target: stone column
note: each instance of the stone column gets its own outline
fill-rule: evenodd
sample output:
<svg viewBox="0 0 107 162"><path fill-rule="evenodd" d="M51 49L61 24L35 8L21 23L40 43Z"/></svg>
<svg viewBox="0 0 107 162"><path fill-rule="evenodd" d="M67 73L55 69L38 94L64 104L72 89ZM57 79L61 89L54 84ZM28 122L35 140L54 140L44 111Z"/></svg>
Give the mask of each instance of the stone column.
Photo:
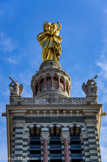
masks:
<svg viewBox="0 0 107 162"><path fill-rule="evenodd" d="M48 88L46 86L46 78L44 78L44 89Z"/></svg>
<svg viewBox="0 0 107 162"><path fill-rule="evenodd" d="M66 81L64 79L64 93L66 90Z"/></svg>
<svg viewBox="0 0 107 162"><path fill-rule="evenodd" d="M69 156L69 148L68 144L69 136L69 128L62 128L62 137L64 141L64 152L65 162L69 162L70 161Z"/></svg>
<svg viewBox="0 0 107 162"><path fill-rule="evenodd" d="M48 128L42 128L41 137L42 135L43 143L43 162L48 162L48 143L47 145L49 138L49 133Z"/></svg>
<svg viewBox="0 0 107 162"><path fill-rule="evenodd" d="M40 92L40 82L38 82L38 92Z"/></svg>
<svg viewBox="0 0 107 162"><path fill-rule="evenodd" d="M58 88L60 88L60 77L58 77Z"/></svg>
<svg viewBox="0 0 107 162"><path fill-rule="evenodd" d="M69 96L69 84L67 87L68 94Z"/></svg>
<svg viewBox="0 0 107 162"><path fill-rule="evenodd" d="M54 87L53 76L51 76L51 87Z"/></svg>

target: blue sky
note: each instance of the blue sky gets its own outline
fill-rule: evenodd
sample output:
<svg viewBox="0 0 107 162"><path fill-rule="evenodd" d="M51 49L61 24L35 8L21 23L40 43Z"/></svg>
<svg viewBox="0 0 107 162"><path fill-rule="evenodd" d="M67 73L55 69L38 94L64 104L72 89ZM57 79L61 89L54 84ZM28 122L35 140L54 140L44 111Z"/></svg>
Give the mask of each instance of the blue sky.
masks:
<svg viewBox="0 0 107 162"><path fill-rule="evenodd" d="M98 85L98 102L103 104L103 111L107 112L107 49L107 1L105 0L53 0L55 1L45 0L0 0L0 113L5 112L5 105L9 103L9 86L10 81L8 77L11 76L15 80L24 85L23 97L31 97L32 95L30 85L31 77L35 74L39 67L42 62L41 53L41 49L37 40L37 34L42 32L43 28L42 24L46 21L55 22L59 21L61 23L62 27L60 34L63 39L61 44L62 48L62 54L60 58L60 63L62 67L71 77L72 82L71 97L81 97L85 96L83 92L81 87L83 82L86 82L89 78L93 78L97 73L98 77L97 81ZM107 162L107 140L106 136L107 124L107 117L102 117L102 124L101 131L100 140L102 159L103 162ZM6 122L5 117L0 117L0 156L7 156L6 126ZM4 162L1 159L0 162Z"/></svg>

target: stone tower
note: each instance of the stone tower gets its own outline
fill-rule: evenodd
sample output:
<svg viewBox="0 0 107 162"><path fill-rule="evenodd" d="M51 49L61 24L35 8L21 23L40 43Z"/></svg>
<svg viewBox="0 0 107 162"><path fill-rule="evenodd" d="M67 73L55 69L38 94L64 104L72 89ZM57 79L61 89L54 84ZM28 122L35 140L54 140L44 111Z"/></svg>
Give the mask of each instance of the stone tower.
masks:
<svg viewBox="0 0 107 162"><path fill-rule="evenodd" d="M33 98L25 98L21 96L23 89L23 85L20 85L11 78L12 82L9 86L10 88L10 104L6 105L6 114L4 114L7 119L7 128L8 148L8 152L9 162L22 162L26 161L31 162L81 162L101 162L101 158L99 144L100 127L101 123L101 116L105 114L102 111L102 105L97 103L97 85L95 81L96 77L91 80L88 80L86 84L84 82L82 88L86 95L86 97L72 98L70 97L71 81L70 77L66 72L62 70L61 66L57 61L53 59L48 60L44 60L40 66L39 70L32 78L31 83L31 87L33 94Z"/></svg>

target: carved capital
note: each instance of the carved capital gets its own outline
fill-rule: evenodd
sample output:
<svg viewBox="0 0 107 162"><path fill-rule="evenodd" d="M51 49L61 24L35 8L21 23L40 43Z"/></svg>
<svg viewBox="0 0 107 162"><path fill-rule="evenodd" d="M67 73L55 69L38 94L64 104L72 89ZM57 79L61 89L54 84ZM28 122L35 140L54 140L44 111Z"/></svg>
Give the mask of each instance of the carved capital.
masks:
<svg viewBox="0 0 107 162"><path fill-rule="evenodd" d="M49 138L49 132L48 128L42 128L41 133L41 134L43 141L44 139L48 140Z"/></svg>
<svg viewBox="0 0 107 162"><path fill-rule="evenodd" d="M62 128L62 134L61 132L62 136L63 139L68 139L70 134L69 133L69 128Z"/></svg>

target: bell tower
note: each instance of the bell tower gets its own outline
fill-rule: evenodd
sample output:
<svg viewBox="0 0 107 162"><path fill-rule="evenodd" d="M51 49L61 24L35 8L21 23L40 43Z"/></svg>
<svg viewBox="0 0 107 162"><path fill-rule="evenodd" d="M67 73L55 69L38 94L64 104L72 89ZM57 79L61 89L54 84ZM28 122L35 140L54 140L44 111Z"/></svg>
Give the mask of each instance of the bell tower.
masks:
<svg viewBox="0 0 107 162"><path fill-rule="evenodd" d="M8 154L9 162L22 162L26 161L31 162L83 162L101 162L101 157L100 152L99 141L101 121L101 116L106 114L102 112L102 104L97 103L97 83L95 82L96 76L92 79L87 81L87 83L83 83L82 88L86 96L84 97L70 97L70 92L72 83L70 77L66 72L62 70L61 66L59 63L59 58L61 54L61 43L60 43L62 39L59 35L59 31L61 28L60 22L54 23L45 22L43 25L43 32L38 35L37 38L42 48L42 57L43 61L39 69L36 73L32 78L31 83L31 88L34 96L30 98L21 96L24 86L15 81L10 77L12 81L9 86L10 88L10 104L6 105L6 111L5 115L7 120L7 128L8 150Z"/></svg>
<svg viewBox="0 0 107 162"><path fill-rule="evenodd" d="M48 60L48 61L43 62L40 67L39 71L32 77L31 86L33 94L34 97L39 98L49 97L49 95L53 95L51 94L55 93L54 97L58 97L56 95L63 97L70 97L71 81L71 80L68 74L64 71L62 69L59 63L56 62L52 60Z"/></svg>

